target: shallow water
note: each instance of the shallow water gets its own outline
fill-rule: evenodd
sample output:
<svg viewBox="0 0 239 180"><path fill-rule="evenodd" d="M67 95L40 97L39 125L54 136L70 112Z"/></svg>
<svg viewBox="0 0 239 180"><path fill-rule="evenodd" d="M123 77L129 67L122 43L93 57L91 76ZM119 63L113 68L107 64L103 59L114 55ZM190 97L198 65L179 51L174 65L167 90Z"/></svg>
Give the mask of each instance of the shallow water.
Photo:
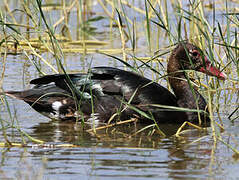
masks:
<svg viewBox="0 0 239 180"><path fill-rule="evenodd" d="M86 124L83 128L80 123L70 122L60 122L51 120L37 113L28 105L24 102L6 97L12 117L8 114L7 105L0 102L0 117L3 121L5 125L5 131L10 142L22 142L22 137L17 128L11 128L11 124L15 125L19 125L20 129L35 138L45 141L46 146L42 146L34 144L25 137L28 147L1 147L0 158L0 179L78 179L137 179L226 179L234 179L239 178L238 167L239 169L238 158L231 149L218 140L215 142L210 130L206 133L193 130L184 134L182 138L176 138L172 136L178 128L173 125L160 125L160 128L169 135L163 138L156 134L150 136L147 131L134 135L139 130L145 126L131 124L110 128L106 130L97 131L97 136L86 132L86 129L91 128ZM3 86L3 90L20 90L30 88L29 81L39 76L34 66L26 59L24 55L8 55L7 58ZM217 131L225 142L238 149L239 138L238 134L239 128L239 120L237 119L233 122L229 121L228 116L238 105L238 91L223 90L219 99L219 113L214 112L214 120L218 122L222 121L225 126L225 131ZM123 67L120 63L103 55L97 54L85 55L76 53L64 55L67 72L84 72L91 66L110 66ZM116 40L109 45L113 48L118 47L120 39L116 34ZM143 37L138 40L141 47L145 47L146 37ZM42 70L47 73L54 73L46 66L42 64ZM76 147L57 147L57 145L68 144L70 143L76 145ZM96 24L102 32L105 27L104 23ZM1 128L0 135L0 142L4 142L3 130ZM44 52L43 57L54 60L52 56ZM109 36L100 34L97 37L101 40ZM0 60L0 69L3 69L3 57ZM146 70L145 75L151 78L151 72ZM218 93L213 96L216 105ZM161 84L166 85L165 81L162 80ZM139 55L144 54L143 50ZM225 86L230 83L225 82ZM144 4L138 5L143 7ZM101 11L96 8L97 12ZM136 20L140 21L140 17Z"/></svg>
<svg viewBox="0 0 239 180"><path fill-rule="evenodd" d="M146 131L135 136L133 134L141 128L132 124L106 130L97 131L97 138L84 130L90 127L85 126L84 129L79 123L71 122L61 122L53 121L37 113L28 105L21 101L13 99L7 97L11 112L15 121L17 120L21 129L33 137L45 141L48 146L44 147L30 143L30 147L22 148L1 148L1 152L0 157L1 161L0 174L1 179L15 178L24 179L35 177L39 179L74 179L78 178L85 179L165 179L190 179L219 178L223 176L232 177L239 177L238 169L238 161L234 156L233 151L220 142L215 145L211 133L201 133L195 130L184 135L184 138L178 139L170 135L175 133L177 128L172 125L160 125L161 130L168 133L168 138L163 138L158 135L148 136ZM29 80L37 76L33 68L26 66L27 62L19 56L17 57L8 56L8 60L6 66L6 75L4 81L4 89L18 89L29 88ZM225 141L234 147L238 147L239 137L238 138L239 122L236 120L234 124L230 123L226 117L235 107L236 99L231 100L231 109L228 105L221 113L221 117L224 123L227 127L225 131L221 133ZM21 142L21 134L14 128L8 128L6 132L10 142ZM14 124L10 118L5 105L1 105L1 119ZM54 145L70 143L77 145L77 147L54 147ZM0 139L4 140L1 132ZM219 118L216 114L214 118ZM76 69L81 67L74 66Z"/></svg>

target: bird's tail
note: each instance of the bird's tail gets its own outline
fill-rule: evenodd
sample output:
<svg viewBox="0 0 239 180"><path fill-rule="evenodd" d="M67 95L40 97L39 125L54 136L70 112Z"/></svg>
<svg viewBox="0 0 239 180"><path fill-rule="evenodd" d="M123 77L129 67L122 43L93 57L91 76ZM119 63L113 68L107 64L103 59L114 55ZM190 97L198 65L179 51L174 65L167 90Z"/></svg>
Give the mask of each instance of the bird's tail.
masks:
<svg viewBox="0 0 239 180"><path fill-rule="evenodd" d="M21 99L24 99L25 96L24 96L23 92L17 91L7 91L5 92L0 92L0 95L4 95L14 98L19 99L23 100Z"/></svg>

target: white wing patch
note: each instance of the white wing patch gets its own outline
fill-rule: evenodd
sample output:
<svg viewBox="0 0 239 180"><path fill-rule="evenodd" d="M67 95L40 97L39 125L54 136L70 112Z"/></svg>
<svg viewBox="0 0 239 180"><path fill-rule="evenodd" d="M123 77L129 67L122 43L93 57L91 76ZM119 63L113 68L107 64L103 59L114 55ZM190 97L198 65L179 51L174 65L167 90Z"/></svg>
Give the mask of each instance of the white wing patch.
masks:
<svg viewBox="0 0 239 180"><path fill-rule="evenodd" d="M61 105L62 107L64 103L64 101L62 105L62 102L58 101L56 101L52 103L52 107L54 111L54 113L50 113L49 117L53 119L57 119L62 118L64 117L61 117L60 111Z"/></svg>
<svg viewBox="0 0 239 180"><path fill-rule="evenodd" d="M98 90L102 91L102 88L100 84L98 83L92 85L92 89L100 89Z"/></svg>
<svg viewBox="0 0 239 180"><path fill-rule="evenodd" d="M54 101L56 102L52 103L52 108L59 113L59 110L62 105L63 105L62 102L58 101Z"/></svg>

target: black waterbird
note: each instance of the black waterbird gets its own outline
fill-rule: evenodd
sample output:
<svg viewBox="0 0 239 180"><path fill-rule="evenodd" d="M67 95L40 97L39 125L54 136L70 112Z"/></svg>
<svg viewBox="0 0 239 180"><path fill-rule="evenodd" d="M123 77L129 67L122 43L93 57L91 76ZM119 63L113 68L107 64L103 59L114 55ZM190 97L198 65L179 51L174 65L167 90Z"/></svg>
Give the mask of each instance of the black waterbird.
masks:
<svg viewBox="0 0 239 180"><path fill-rule="evenodd" d="M21 91L6 91L5 94L11 97L23 100L30 105L37 111L51 118L64 120L77 118L87 120L98 120L102 122L107 122L113 115L117 118L122 120L137 116L143 122L152 122L149 117L157 122L180 123L187 121L198 123L199 119L203 122L209 122L210 120L207 113L192 111L179 111L173 107L178 107L190 109L198 109L207 112L207 103L200 93L189 84L185 74L185 70L193 70L202 72L219 78L223 80L226 78L226 75L213 66L199 48L189 43L180 43L173 51L169 59L167 70L169 82L174 92L174 94L160 85L144 77L134 73L111 67L97 67L90 69L88 73L68 74L69 75L61 74L47 75L33 80L29 83L36 85L32 89ZM140 112L146 112L148 116L143 116Z"/></svg>

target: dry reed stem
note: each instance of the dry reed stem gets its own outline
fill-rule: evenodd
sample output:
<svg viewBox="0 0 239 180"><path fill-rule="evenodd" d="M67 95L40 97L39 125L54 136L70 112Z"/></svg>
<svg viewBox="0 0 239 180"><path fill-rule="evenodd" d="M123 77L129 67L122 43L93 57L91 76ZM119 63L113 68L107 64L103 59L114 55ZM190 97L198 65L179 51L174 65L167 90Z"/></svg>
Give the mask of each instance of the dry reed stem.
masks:
<svg viewBox="0 0 239 180"><path fill-rule="evenodd" d="M69 7L67 7L63 8L64 12L64 16L63 14L62 17L53 25L53 29L54 28L63 22L66 18L66 14L70 13L70 12L75 6L78 2L78 0L74 0Z"/></svg>
<svg viewBox="0 0 239 180"><path fill-rule="evenodd" d="M128 123L135 122L139 119L133 118L132 119L123 121L121 121L114 123L110 124L100 127L93 129L86 130L86 132L90 132L100 130L105 129L119 125L125 124Z"/></svg>
<svg viewBox="0 0 239 180"><path fill-rule="evenodd" d="M14 24L17 24L17 22L9 7L8 4L7 0L4 0L4 5L6 10L11 17Z"/></svg>
<svg viewBox="0 0 239 180"><path fill-rule="evenodd" d="M12 142L9 144L5 142L0 142L0 147L9 147L7 148L15 147L26 148L24 147L33 148L43 148L41 149L46 148L70 148L81 147L80 145L70 144L71 143L65 144L46 144L48 143L42 144L33 144L35 145L29 144L24 144L16 142Z"/></svg>
<svg viewBox="0 0 239 180"><path fill-rule="evenodd" d="M205 129L201 127L187 121L186 121L180 126L182 127L179 127L175 135L176 137L180 138L181 137L180 134L181 133L183 128L187 125L188 125L195 128L196 129L200 130L204 130Z"/></svg>
<svg viewBox="0 0 239 180"><path fill-rule="evenodd" d="M131 48L127 49L125 44L124 29L120 26L118 21L114 17L114 4L111 0L106 0L107 3L112 6L112 13L109 12L107 8L102 2L101 0L97 0L98 2L104 10L104 11L110 18L112 22L117 22L121 36L122 49L102 49L90 48L87 45L87 40L84 39L83 43L84 48L74 48L68 49L63 47L71 44L74 45L80 45L75 41L69 42L69 44L65 43L61 43L62 47L62 52L67 53L99 53L114 54L123 53L123 59L126 60L127 53L131 52ZM210 32L215 28L209 24L205 16L204 11L204 6L202 1L199 5L195 10L190 7L193 15L197 16L200 20L200 21L193 17L188 30L186 26L184 27L185 31L190 33L190 39L193 41L199 42L198 45L200 45L204 48L206 47L205 42L205 36L200 34L199 28L205 31L210 40L207 41L213 42L213 38L214 38ZM33 54L40 58L46 65L53 69L53 71L57 72L52 65L39 54L42 52L46 52L55 53L51 50L51 46L47 43L39 44L35 44L29 41L26 41L26 45L30 47L28 48L22 46L26 46L20 41L22 47L19 49L25 53ZM217 90L225 90L234 89L235 90L238 83L237 81L230 80L233 84L231 89L230 87L224 88L211 89L209 85L205 85L201 83L200 85L207 88L207 95L209 98L209 105L210 117L213 118L213 112L211 92L215 92ZM55 27L60 24L65 20L68 26L68 13L70 13L78 1L74 0L67 8L65 4L59 9L63 10L63 14L61 18L52 26ZM166 26L169 27L171 22L168 22L168 17L169 15L167 11L168 10L167 6L163 7L162 2L159 0L154 1L153 8L158 3L163 20ZM24 27L22 28L33 29L37 27L21 24L17 24L16 20L13 15L9 8L6 0L4 1L6 10L12 19L13 23L6 23L6 24L18 27ZM131 5L124 0L117 2L124 4L130 8L145 15L145 11ZM225 52L221 59L219 54L221 54L217 48L215 48L215 53L219 58L222 67L224 67L227 56ZM217 142L216 138L217 134L215 125L220 125L212 120L212 125L214 142L214 146L216 146ZM223 26L223 37L227 35L227 26ZM153 15L153 10L149 8L149 20ZM176 40L170 36L166 38L168 38L171 44ZM131 18L125 15L125 17L129 23L132 23ZM230 46L234 44L236 39L235 38L229 42ZM233 72L232 74L228 69L228 73L232 79L237 77L233 77ZM4 56L6 56L6 51L8 46L5 42L2 46L5 44L5 52ZM182 1L178 0L179 7L183 8L182 7ZM210 78L208 83L213 84L213 78ZM237 24L230 24L230 27L237 27ZM29 8L27 8L25 13L31 13ZM187 22L185 18L183 18L184 24ZM184 12L180 10L181 15L183 16ZM222 0L217 3L224 3ZM215 153L212 152L212 159ZM164 3L168 3L165 0ZM84 8L84 13L86 10ZM34 48L39 48L37 50Z"/></svg>

